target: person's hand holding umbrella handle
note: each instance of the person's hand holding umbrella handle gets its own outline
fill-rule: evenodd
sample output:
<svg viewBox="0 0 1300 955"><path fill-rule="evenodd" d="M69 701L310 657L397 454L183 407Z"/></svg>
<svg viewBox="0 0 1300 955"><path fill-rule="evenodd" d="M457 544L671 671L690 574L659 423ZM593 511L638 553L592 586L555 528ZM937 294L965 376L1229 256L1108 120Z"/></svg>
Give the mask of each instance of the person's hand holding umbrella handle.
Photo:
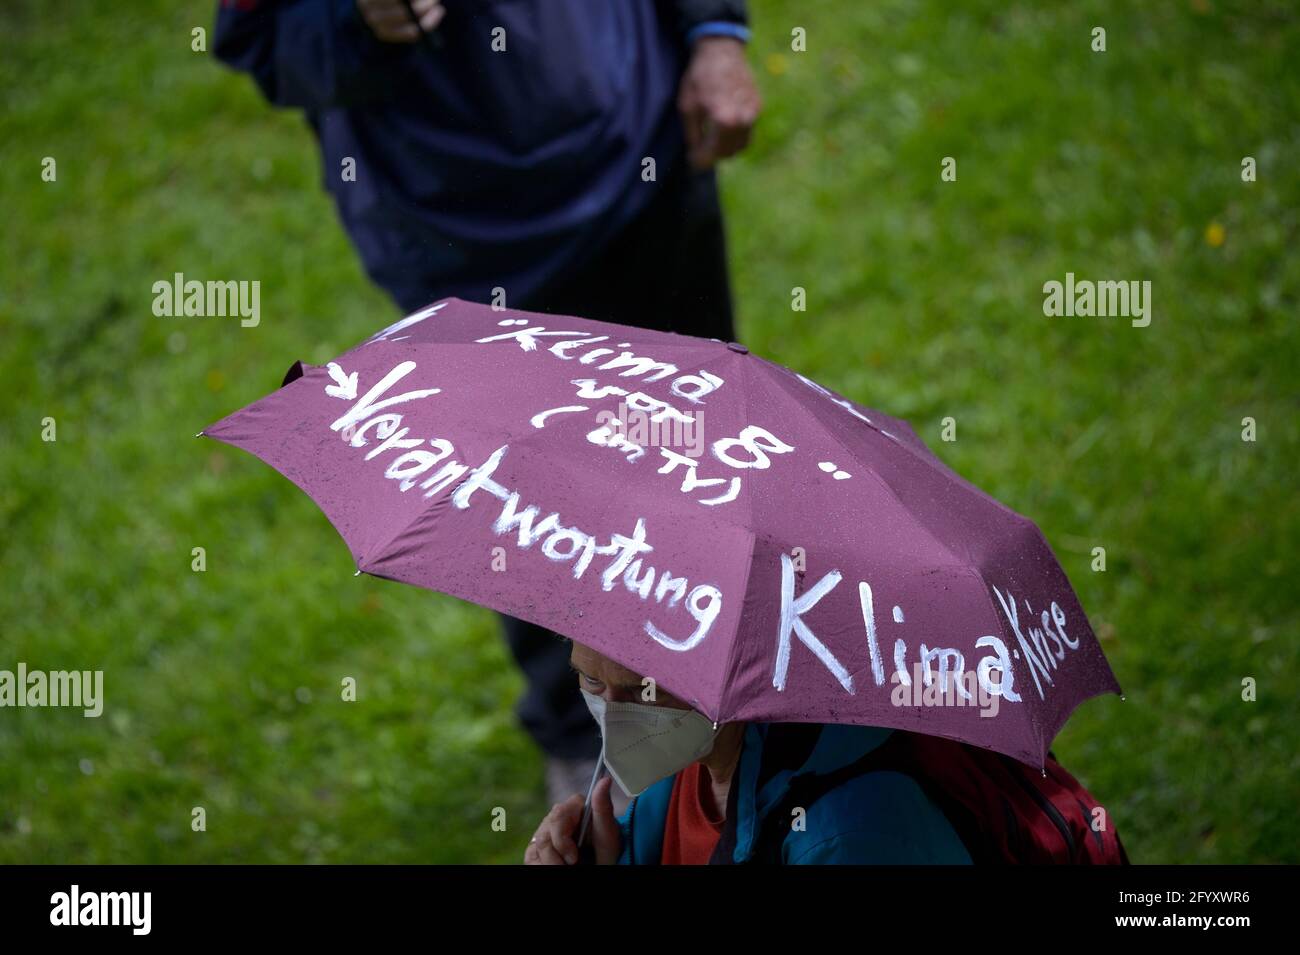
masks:
<svg viewBox="0 0 1300 955"><path fill-rule="evenodd" d="M564 802L556 805L540 824L525 852L525 864L573 865L582 863L616 864L622 850L622 838L610 795L612 778L601 773L603 760L598 767L586 800L578 792Z"/></svg>
<svg viewBox="0 0 1300 955"><path fill-rule="evenodd" d="M579 860L581 864L593 864L595 860L595 852L593 844L588 838L591 831L591 822L594 812L594 798L595 789L605 775L605 765L602 752L597 761L585 800L579 828L576 839L579 850Z"/></svg>

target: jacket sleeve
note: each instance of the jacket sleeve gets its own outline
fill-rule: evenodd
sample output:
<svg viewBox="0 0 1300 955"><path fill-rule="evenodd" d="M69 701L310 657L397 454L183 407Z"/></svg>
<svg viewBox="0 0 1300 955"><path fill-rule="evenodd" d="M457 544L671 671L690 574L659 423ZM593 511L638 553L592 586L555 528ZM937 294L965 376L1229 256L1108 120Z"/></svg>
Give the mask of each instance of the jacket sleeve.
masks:
<svg viewBox="0 0 1300 955"><path fill-rule="evenodd" d="M971 864L969 853L941 810L929 799L915 781L900 772L871 772L828 793L809 807L804 832L788 836L782 849L785 864Z"/></svg>
<svg viewBox="0 0 1300 955"><path fill-rule="evenodd" d="M696 27L708 22L725 22L743 26L748 26L747 7L746 0L672 0L675 24L678 36L684 38Z"/></svg>
<svg viewBox="0 0 1300 955"><path fill-rule="evenodd" d="M219 0L214 34L213 55L235 69L251 74L266 98L275 105L300 108L310 111L358 105L380 99L409 51L406 44L385 44L374 37L356 9L355 0Z"/></svg>

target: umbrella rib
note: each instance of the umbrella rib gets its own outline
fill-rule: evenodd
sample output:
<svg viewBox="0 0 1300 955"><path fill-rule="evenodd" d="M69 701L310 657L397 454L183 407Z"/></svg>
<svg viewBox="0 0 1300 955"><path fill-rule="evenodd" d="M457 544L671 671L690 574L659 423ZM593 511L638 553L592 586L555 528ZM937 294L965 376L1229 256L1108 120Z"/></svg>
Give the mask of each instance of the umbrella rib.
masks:
<svg viewBox="0 0 1300 955"><path fill-rule="evenodd" d="M914 515L914 511L905 504L891 485L878 474L869 462L863 459L857 451L847 444L834 428L827 426L818 420L822 426L821 430L841 447L862 469L865 473L870 474L875 483L886 491L904 513ZM950 557L955 565L961 567L970 566L970 562L961 558L923 522L913 516L914 523L922 529L928 538ZM817 419L821 418L815 409L801 402L796 402L796 407L804 408ZM901 441L893 441L893 445L902 445ZM878 433L881 429L872 427ZM784 383L779 383L784 391Z"/></svg>
<svg viewBox="0 0 1300 955"><path fill-rule="evenodd" d="M985 492L949 466L935 455L927 446L925 450L918 449L908 442L894 436L872 422L864 421L830 399L826 399L828 404L835 405L838 409L880 434L946 478L953 479L1015 517L1025 519L1019 513ZM789 381L782 375L780 384L783 389L798 394L794 386L797 381L801 389L814 390L798 381L798 376L789 369L784 366L762 359L767 364L782 372L789 372ZM851 401L842 395L834 395L845 401ZM835 414L829 407L825 409L828 414ZM814 412L815 416L821 418L820 414Z"/></svg>
<svg viewBox="0 0 1300 955"><path fill-rule="evenodd" d="M748 594L758 538L754 510L754 495L746 485L748 519L744 528L750 539L749 554L742 580L741 609L722 673L722 683L719 694L719 711L716 719L720 722L729 710L731 677L738 649L741 643L740 634L744 616L745 598ZM750 393L753 380L752 361L741 361L741 374L745 387L741 388L743 407L743 421L750 421Z"/></svg>
<svg viewBox="0 0 1300 955"><path fill-rule="evenodd" d="M722 673L722 686L719 694L718 713L715 718L720 724L731 710L731 691L733 671L736 657L742 642L741 635L744 618L745 598L748 594L750 580L757 548L758 536L752 529L749 533L750 542L749 555L743 577L744 589L741 595L741 609L737 619L736 630L727 653L727 657Z"/></svg>

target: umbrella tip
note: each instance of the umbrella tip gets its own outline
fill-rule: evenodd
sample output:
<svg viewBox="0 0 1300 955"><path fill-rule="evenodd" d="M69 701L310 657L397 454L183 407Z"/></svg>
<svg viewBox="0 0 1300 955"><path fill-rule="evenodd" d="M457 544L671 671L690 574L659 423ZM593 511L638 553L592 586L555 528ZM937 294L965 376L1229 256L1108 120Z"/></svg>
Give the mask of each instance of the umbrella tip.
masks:
<svg viewBox="0 0 1300 955"><path fill-rule="evenodd" d="M202 437L204 434L203 430L193 435L197 438L198 437Z"/></svg>
<svg viewBox="0 0 1300 955"><path fill-rule="evenodd" d="M363 572L359 569L354 572L354 577L362 575L360 574Z"/></svg>
<svg viewBox="0 0 1300 955"><path fill-rule="evenodd" d="M1126 700L1126 695L1122 694L1121 693L1120 698L1121 702L1125 702Z"/></svg>

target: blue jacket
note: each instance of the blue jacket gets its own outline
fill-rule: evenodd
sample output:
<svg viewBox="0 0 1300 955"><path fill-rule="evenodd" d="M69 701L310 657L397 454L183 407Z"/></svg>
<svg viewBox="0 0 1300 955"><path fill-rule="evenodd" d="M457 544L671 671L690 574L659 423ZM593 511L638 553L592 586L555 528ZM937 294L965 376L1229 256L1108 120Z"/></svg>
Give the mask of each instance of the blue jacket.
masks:
<svg viewBox="0 0 1300 955"><path fill-rule="evenodd" d="M302 109L320 142L324 183L371 277L407 309L446 295L486 302L497 285L506 289L511 303L525 303L538 289L578 268L642 210L683 153L683 135L675 103L688 37L706 30L744 29L744 0L445 0L446 16L435 32L439 46L382 43L373 37L351 0L223 0L218 10L213 49L218 59L252 75L264 95L275 105ZM642 180L643 158L655 158L656 181ZM354 165L355 179L344 178L349 160Z"/></svg>
<svg viewBox="0 0 1300 955"><path fill-rule="evenodd" d="M783 864L970 864L970 856L947 818L910 777L889 770L861 774L837 785L807 807L802 831L785 821L781 855ZM750 724L746 729L740 763L732 785L726 825L712 862L725 864L753 861L761 823L780 808L793 779L803 774L826 774L852 763L882 744L892 731L885 729L839 725L800 728L792 724ZM658 864L661 857L665 822L675 776L660 781L635 798L619 821L624 839L620 864Z"/></svg>

